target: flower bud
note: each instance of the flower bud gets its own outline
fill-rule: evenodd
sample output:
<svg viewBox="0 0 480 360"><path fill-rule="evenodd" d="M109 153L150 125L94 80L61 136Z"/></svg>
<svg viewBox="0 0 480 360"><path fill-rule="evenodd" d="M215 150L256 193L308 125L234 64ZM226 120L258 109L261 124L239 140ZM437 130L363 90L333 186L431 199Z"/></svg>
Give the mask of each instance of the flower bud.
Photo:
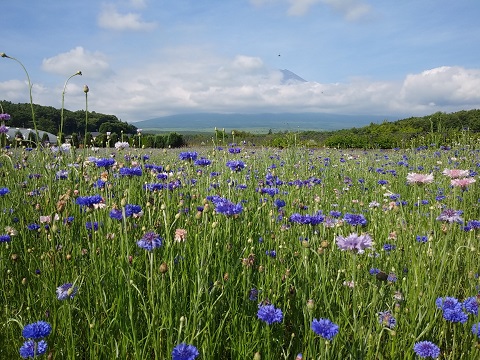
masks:
<svg viewBox="0 0 480 360"><path fill-rule="evenodd" d="M88 93L89 91L89 87L86 85L84 85L83 89L84 93Z"/></svg>

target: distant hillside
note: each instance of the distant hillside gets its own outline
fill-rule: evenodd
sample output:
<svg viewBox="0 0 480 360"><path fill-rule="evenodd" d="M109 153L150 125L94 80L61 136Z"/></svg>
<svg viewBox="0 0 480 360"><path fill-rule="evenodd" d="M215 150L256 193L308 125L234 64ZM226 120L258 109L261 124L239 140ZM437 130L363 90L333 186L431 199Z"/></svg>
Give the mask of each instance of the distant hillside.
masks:
<svg viewBox="0 0 480 360"><path fill-rule="evenodd" d="M385 116L365 115L342 115L322 113L290 113L232 114L205 113L193 113L189 114L180 114L161 117L132 123L138 128L142 128L145 131L151 130L164 131L186 131L211 132L216 127L220 129L224 128L242 130L257 133L265 133L272 129L273 132L286 131L304 131L308 130L317 131L330 131L355 127L362 127L374 123L397 120L392 117Z"/></svg>

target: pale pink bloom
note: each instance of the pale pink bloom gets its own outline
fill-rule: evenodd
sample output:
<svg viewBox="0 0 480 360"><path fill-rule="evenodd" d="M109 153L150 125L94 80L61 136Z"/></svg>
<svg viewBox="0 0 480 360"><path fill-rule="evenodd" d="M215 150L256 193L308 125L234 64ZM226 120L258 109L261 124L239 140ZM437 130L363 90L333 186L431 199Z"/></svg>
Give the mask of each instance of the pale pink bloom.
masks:
<svg viewBox="0 0 480 360"><path fill-rule="evenodd" d="M51 216L40 216L40 223L50 223L51 221Z"/></svg>
<svg viewBox="0 0 480 360"><path fill-rule="evenodd" d="M348 236L349 237L337 236L335 239L337 245L339 249L343 251L347 250L351 251L355 253L363 253L365 249L369 249L373 246L373 241L371 237L367 234L356 235L358 233L353 233Z"/></svg>
<svg viewBox="0 0 480 360"><path fill-rule="evenodd" d="M463 189L464 189L470 185L471 184L476 182L477 181L473 178L467 177L469 178L453 178L451 181L451 185L455 187L459 187Z"/></svg>
<svg viewBox="0 0 480 360"><path fill-rule="evenodd" d="M441 173L453 179L463 178L469 176L469 170L451 169L446 169Z"/></svg>
<svg viewBox="0 0 480 360"><path fill-rule="evenodd" d="M432 183L434 179L433 174L410 173L409 173L407 175L407 183L410 184L428 184Z"/></svg>
<svg viewBox="0 0 480 360"><path fill-rule="evenodd" d="M186 241L186 237L187 231L184 229L176 229L175 234L174 240L177 242L184 242Z"/></svg>

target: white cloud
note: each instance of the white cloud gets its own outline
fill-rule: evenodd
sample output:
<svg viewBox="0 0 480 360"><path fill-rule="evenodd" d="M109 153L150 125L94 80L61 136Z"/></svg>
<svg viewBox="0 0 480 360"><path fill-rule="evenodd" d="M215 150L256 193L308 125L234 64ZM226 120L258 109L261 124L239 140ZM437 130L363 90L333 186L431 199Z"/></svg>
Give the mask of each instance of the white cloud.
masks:
<svg viewBox="0 0 480 360"><path fill-rule="evenodd" d="M77 47L65 53L62 53L50 58L43 59L42 64L42 69L48 72L65 76L73 75L77 71L82 71L83 75L88 78L101 78L109 75L112 73L106 56L100 52L92 52L86 51L82 46L77 46Z"/></svg>
<svg viewBox="0 0 480 360"><path fill-rule="evenodd" d="M476 105L480 103L480 69L466 69L462 67L454 66L444 66L424 71L419 74L411 74L407 76L403 84L400 94L402 99L406 102L418 105L427 104L431 106L448 106L453 104Z"/></svg>
<svg viewBox="0 0 480 360"><path fill-rule="evenodd" d="M311 8L317 4L324 4L342 15L347 21L356 21L365 17L371 13L372 7L363 0L250 0L251 3L256 6L261 6L266 4L287 2L289 6L287 13L292 16L302 16L309 12Z"/></svg>
<svg viewBox="0 0 480 360"><path fill-rule="evenodd" d="M117 10L114 5L110 4L105 4L103 7L101 12L98 17L98 22L99 26L107 29L118 30L124 30L147 31L152 30L156 28L156 23L152 22L146 22L141 19L141 15L137 13L120 14Z"/></svg>

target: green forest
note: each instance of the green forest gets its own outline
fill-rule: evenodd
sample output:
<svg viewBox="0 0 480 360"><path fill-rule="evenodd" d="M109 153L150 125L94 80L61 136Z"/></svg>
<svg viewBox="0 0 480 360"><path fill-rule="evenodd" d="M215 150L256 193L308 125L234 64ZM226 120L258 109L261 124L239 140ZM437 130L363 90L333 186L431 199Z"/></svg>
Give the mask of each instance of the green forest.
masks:
<svg viewBox="0 0 480 360"><path fill-rule="evenodd" d="M109 115L93 112L63 110L63 135L77 147L84 143L100 147L111 146L118 141L127 141L134 146L156 148L208 145L224 146L232 143L250 145L280 147L302 146L311 147L328 147L365 149L374 148L384 149L409 147L418 144L434 143L438 145L448 145L457 141L460 137L468 135L472 140L478 138L480 133L480 110L474 109L448 113L439 112L421 117L412 117L392 122L372 123L368 126L331 131L299 131L269 132L265 134L254 134L237 128L230 131L212 129L212 133L168 133L164 134L140 133L134 125L121 121L114 115ZM53 107L33 104L37 129L58 135L62 118L61 110ZM12 115L7 125L11 127L34 128L31 105L27 103L16 104L6 101L2 101L3 112Z"/></svg>

